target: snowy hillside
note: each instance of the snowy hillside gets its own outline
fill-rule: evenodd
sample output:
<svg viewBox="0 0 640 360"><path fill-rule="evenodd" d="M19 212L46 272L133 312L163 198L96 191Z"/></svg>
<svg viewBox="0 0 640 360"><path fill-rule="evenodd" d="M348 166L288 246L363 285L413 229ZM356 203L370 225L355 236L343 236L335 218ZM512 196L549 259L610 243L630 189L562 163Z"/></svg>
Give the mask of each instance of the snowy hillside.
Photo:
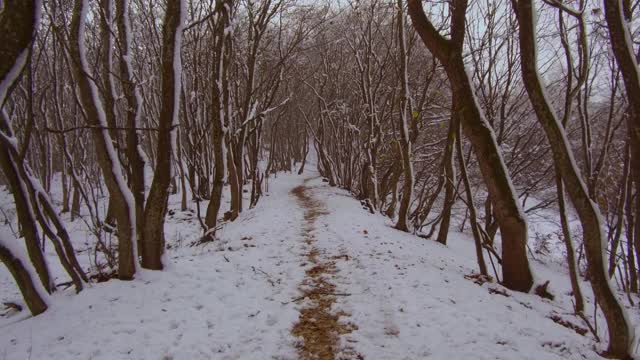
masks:
<svg viewBox="0 0 640 360"><path fill-rule="evenodd" d="M573 316L567 269L532 260L538 282L550 280L554 301L510 291L493 282L478 284L470 276L476 269L473 241L467 234L453 233L447 247L393 229L387 218L371 214L345 191L330 187L315 173L307 171L301 176L287 174L269 179L269 193L254 209L243 212L238 220L224 227L217 242L191 246L201 234L194 212L180 212L178 196L171 198L166 228L170 266L160 273L141 269L131 283L114 280L94 284L76 296L71 289L55 293L50 311L31 319L27 311L17 313L10 311L0 318L0 359L295 359L316 347L330 349L336 359L596 359L601 348L580 318ZM0 301L19 303L21 298L5 267L0 268ZM79 258L87 267L90 260L83 245L82 219L68 224L80 253ZM592 313L593 296L587 282L581 283ZM598 316L599 336L606 339L603 317ZM62 273L49 249L51 267ZM639 324L637 310L628 308L635 324ZM67 281L61 277L55 283Z"/></svg>

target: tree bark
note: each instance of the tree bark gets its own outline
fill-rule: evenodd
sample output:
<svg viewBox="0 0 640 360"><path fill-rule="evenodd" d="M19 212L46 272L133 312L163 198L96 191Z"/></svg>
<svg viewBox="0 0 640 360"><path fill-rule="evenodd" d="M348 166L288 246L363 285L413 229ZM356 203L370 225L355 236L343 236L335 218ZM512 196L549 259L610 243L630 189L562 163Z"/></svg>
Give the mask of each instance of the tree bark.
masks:
<svg viewBox="0 0 640 360"><path fill-rule="evenodd" d="M6 1L3 13L12 15L0 17L0 112L7 97L12 88L19 78L28 61L34 36L37 29L36 13L41 5L39 1ZM10 186L14 198L18 219L24 236L29 257L46 291L54 291L54 287L45 258L40 247L40 243L36 220L28 195L28 191L24 182L21 178L17 163L6 144L2 143L0 149L0 165ZM0 130L8 137L14 137L13 132L8 121L1 121Z"/></svg>
<svg viewBox="0 0 640 360"><path fill-rule="evenodd" d="M183 0L170 0L167 5L163 29L163 39L161 69L162 74L161 101L155 171L144 213L144 227L141 251L142 266L148 269L159 270L163 269L162 257L165 245L164 230L164 222L168 204L169 190L171 183L172 174L171 164L175 146L175 137L179 120L179 108L182 67L180 49L186 9Z"/></svg>
<svg viewBox="0 0 640 360"><path fill-rule="evenodd" d="M400 96L400 115L399 120L400 146L402 161L402 166L404 177L402 195L397 222L395 226L397 230L409 231L407 219L412 196L414 183L413 166L411 160L411 141L408 128L409 129L412 113L411 101L407 69L407 62L406 37L404 9L402 0L398 0L397 3L399 53L400 72L402 92ZM381 195L386 197L386 194Z"/></svg>
<svg viewBox="0 0 640 360"><path fill-rule="evenodd" d="M140 135L136 129L142 126L140 121L142 101L140 91L133 72L131 48L132 43L130 26L129 5L128 0L116 0L116 23L120 48L119 62L120 66L120 78L123 94L126 101L126 129L127 156L129 164L129 181L135 203L136 225L138 240L137 249L141 248L142 233L144 226L145 181L144 176L145 163L140 144Z"/></svg>
<svg viewBox="0 0 640 360"><path fill-rule="evenodd" d="M575 258L575 251L567 217L566 209L564 185L561 176L561 171L556 167L556 185L559 209L563 238L567 255L567 259L569 270L570 280L575 301L575 312L578 314L583 313L584 309L584 301L579 284L579 280L578 265Z"/></svg>
<svg viewBox="0 0 640 360"><path fill-rule="evenodd" d="M461 175L465 189L467 204L469 211L470 224L474 240L477 260L479 268L480 274L484 275L488 275L486 264L483 255L483 238L479 228L473 196L471 189L471 187L467 173L462 146L462 141L461 137L460 124L458 124L456 131L458 141L456 142L457 154Z"/></svg>
<svg viewBox="0 0 640 360"><path fill-rule="evenodd" d="M225 173L227 170L225 155L225 139L228 135L226 133L228 127L230 114L227 112L228 86L229 63L230 49L226 49L228 35L224 32L230 21L231 15L229 12L233 7L233 0L226 0L219 3L221 7L215 10L219 12L219 17L215 24L215 29L213 49L213 78L216 79L216 85L211 87L213 91L212 104L212 138L215 168L214 166L213 186L205 219L205 223L208 228L215 230L221 204ZM213 238L216 235L212 232L209 237Z"/></svg>
<svg viewBox="0 0 640 360"><path fill-rule="evenodd" d="M636 201L635 212L635 226L634 235L636 246L640 246L640 200L640 75L637 60L635 56L629 25L631 18L630 2L618 0L604 0L605 16L607 22L613 53L623 78L627 97L630 108L630 114L627 118L627 123L630 146L632 175L635 182Z"/></svg>
<svg viewBox="0 0 640 360"><path fill-rule="evenodd" d="M5 239L0 239L0 259L7 267L16 282L26 304L33 316L39 315L40 314L47 310L48 306L45 300L46 295L43 288L43 292L40 292L31 275L27 267L30 264L24 264L18 255L13 253L10 248L4 245Z"/></svg>
<svg viewBox="0 0 640 360"><path fill-rule="evenodd" d="M449 229L452 207L455 200L455 172L453 162L454 147L457 141L458 141L456 133L459 126L454 113L450 121L450 122L445 151L443 158L443 164L445 188L445 196L441 216L442 220L441 220L437 238L437 242L438 242L446 246Z"/></svg>
<svg viewBox="0 0 640 360"><path fill-rule="evenodd" d="M2 143L0 150L0 161L6 177L9 181L14 195L19 221L22 227L30 257L43 285L41 293L34 277L28 269L31 264L26 263L23 256L15 253L16 249L9 245L7 240L0 238L0 259L7 267L14 278L20 290L27 305L34 316L46 311L47 307L45 300L46 292L52 290L53 286L44 257L39 246L37 229L34 216L26 192L25 184L18 177L16 166L6 145ZM27 61L37 27L37 13L41 5L39 1L16 0L4 2L3 15L12 14L0 17L0 111L1 111L9 92L19 78ZM6 135L13 136L10 125L3 122L1 131Z"/></svg>

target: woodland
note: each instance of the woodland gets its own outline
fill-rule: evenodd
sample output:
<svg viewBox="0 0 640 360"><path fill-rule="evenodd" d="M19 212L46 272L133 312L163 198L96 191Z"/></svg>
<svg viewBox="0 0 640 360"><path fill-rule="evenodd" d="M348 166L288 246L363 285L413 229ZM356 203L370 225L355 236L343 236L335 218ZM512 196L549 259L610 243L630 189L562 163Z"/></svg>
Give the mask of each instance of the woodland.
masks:
<svg viewBox="0 0 640 360"><path fill-rule="evenodd" d="M282 326L293 355L261 354L217 356L218 350L200 358L297 358L306 359L427 358L406 349L406 358L372 353L344 337L363 333L357 311L378 311L357 303L354 276L346 264L359 261L359 243L337 229L341 226L368 226L357 236L390 241L389 253L411 245L415 256L442 256L442 263L465 264L451 299L454 305L469 287L531 305L563 307L548 325L586 340L555 355L566 358L638 358L640 245L640 0L157 0L0 0L0 261L0 297L6 308L0 320L0 333L23 326L56 328L55 314L107 286L117 286L118 299L133 296L135 284L162 283L169 276L194 276L241 260L229 259L234 242L252 240L237 251L252 251L242 267L273 290L287 281L257 264L284 253L279 243L303 246L296 258L301 264L285 291L298 306ZM11 357L14 338L28 334L22 329L0 341L0 358ZM201 267L181 268L187 261L186 251L203 262ZM247 233L264 227L275 245ZM384 329L386 336L402 340L407 331L403 330ZM393 286L411 294L408 274L404 279ZM331 257L321 248L338 242L340 250ZM417 273L435 277L433 268L416 269ZM98 294L84 305L99 308ZM231 331L221 319L215 331ZM504 358L526 358L520 353L505 353ZM500 347L503 340L490 339L490 348ZM68 354L66 358L87 358L87 353ZM430 293L446 296L445 286ZM187 356L180 351L165 359ZM361 275L374 283L377 275ZM340 276L352 285L340 285Z"/></svg>

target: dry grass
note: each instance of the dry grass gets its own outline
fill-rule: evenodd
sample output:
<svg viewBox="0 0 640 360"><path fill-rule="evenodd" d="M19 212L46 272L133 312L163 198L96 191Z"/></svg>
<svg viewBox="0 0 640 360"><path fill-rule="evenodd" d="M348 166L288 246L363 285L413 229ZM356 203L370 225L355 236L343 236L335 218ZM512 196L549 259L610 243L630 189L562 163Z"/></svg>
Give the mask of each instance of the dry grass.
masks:
<svg viewBox="0 0 640 360"><path fill-rule="evenodd" d="M334 261L321 261L319 250L312 245L315 241L313 234L316 218L326 213L321 204L315 200L309 195L305 186L298 186L291 191L305 211L305 222L302 233L305 242L312 247L307 255L307 259L313 266L306 271L306 276L301 287L303 297L310 301L311 305L301 310L299 320L292 329L292 334L301 337L303 341L298 348L300 360L335 360L338 349L339 336L357 329L355 325L349 323L341 322L340 317L350 316L343 312L332 312L332 307L336 300L335 285L327 280L328 276L337 272ZM344 353L352 354L354 359L362 359L360 355L348 350Z"/></svg>

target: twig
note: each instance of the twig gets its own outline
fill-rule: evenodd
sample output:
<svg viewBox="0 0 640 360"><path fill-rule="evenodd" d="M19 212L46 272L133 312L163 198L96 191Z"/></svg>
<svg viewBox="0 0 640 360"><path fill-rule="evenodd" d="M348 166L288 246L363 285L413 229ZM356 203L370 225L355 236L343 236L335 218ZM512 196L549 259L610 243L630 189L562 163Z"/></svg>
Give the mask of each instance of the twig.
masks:
<svg viewBox="0 0 640 360"><path fill-rule="evenodd" d="M506 290L492 287L488 289L488 290L490 294L496 294L501 295L506 297L510 297Z"/></svg>
<svg viewBox="0 0 640 360"><path fill-rule="evenodd" d="M273 277L269 274L262 270L258 268L257 269L253 266L251 266L251 267L254 272L255 273L260 272L266 276L267 277L267 281L273 286L275 287L276 284L277 283L272 280Z"/></svg>
<svg viewBox="0 0 640 360"><path fill-rule="evenodd" d="M594 328L586 316L582 312L578 312L576 315L582 319L586 324L590 331L594 336L597 342L600 342L600 339L597 333L597 330L595 329Z"/></svg>

